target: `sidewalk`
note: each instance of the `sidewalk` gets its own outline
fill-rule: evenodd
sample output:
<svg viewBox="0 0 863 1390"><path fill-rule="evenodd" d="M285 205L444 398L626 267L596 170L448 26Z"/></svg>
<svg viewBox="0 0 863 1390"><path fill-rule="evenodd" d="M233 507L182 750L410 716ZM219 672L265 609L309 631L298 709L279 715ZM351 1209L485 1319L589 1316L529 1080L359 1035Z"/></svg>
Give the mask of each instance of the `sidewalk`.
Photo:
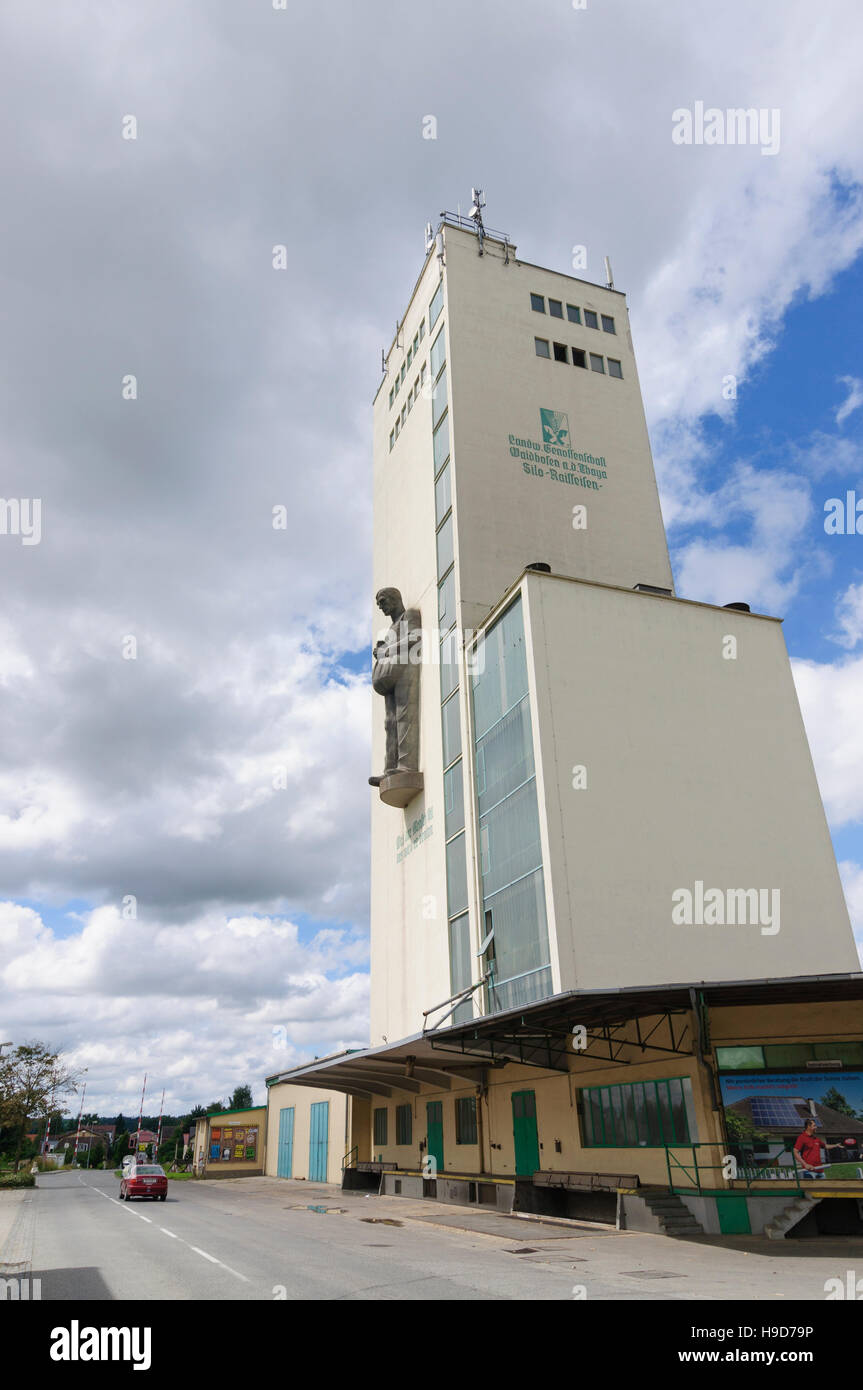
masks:
<svg viewBox="0 0 863 1390"><path fill-rule="evenodd" d="M35 1230L35 1189L0 1191L0 1277L26 1274L30 1268Z"/></svg>

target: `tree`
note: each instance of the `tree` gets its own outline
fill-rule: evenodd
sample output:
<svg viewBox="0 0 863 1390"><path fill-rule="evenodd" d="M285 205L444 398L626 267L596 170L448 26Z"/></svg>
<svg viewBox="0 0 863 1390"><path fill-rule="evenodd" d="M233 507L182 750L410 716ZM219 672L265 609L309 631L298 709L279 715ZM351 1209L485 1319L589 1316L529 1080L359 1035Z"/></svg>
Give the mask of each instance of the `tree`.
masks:
<svg viewBox="0 0 863 1390"><path fill-rule="evenodd" d="M115 1139L120 1137L121 1134L127 1133L127 1124L121 1111L117 1117L115 1123Z"/></svg>
<svg viewBox="0 0 863 1390"><path fill-rule="evenodd" d="M843 1095L835 1087L831 1087L822 1095L820 1103L849 1118L857 1118L856 1112Z"/></svg>
<svg viewBox="0 0 863 1390"><path fill-rule="evenodd" d="M249 1109L253 1107L253 1101L251 1087L247 1084L237 1086L234 1090L228 1106L228 1110L238 1110Z"/></svg>
<svg viewBox="0 0 863 1390"><path fill-rule="evenodd" d="M89 1166L94 1167L100 1166L104 1160L105 1155L105 1151L101 1142L96 1142L93 1147L90 1156L90 1161Z"/></svg>
<svg viewBox="0 0 863 1390"><path fill-rule="evenodd" d="M221 1100L217 1100L209 1104L206 1109L206 1114L222 1112L225 1108Z"/></svg>
<svg viewBox="0 0 863 1390"><path fill-rule="evenodd" d="M116 1135L114 1144L112 1148L112 1161L117 1166L122 1166L122 1161L126 1154L130 1152L129 1145L129 1135L125 1130L121 1133Z"/></svg>
<svg viewBox="0 0 863 1390"><path fill-rule="evenodd" d="M79 1077L61 1058L61 1053L53 1052L46 1043L35 1041L19 1045L10 1055L0 1058L0 1124L4 1131L10 1130L16 1163L20 1157L28 1122L44 1118L56 1108L56 1099L75 1091Z"/></svg>

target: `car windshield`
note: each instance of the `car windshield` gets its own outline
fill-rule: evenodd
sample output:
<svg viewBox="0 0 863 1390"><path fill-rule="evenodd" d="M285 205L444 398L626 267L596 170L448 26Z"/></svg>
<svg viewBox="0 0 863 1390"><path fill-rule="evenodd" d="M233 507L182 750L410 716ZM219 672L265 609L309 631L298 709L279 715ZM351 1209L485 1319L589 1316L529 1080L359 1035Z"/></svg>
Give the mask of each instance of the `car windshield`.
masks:
<svg viewBox="0 0 863 1390"><path fill-rule="evenodd" d="M135 1175L164 1175L162 1167L153 1165L145 1166L138 1165L135 1169Z"/></svg>

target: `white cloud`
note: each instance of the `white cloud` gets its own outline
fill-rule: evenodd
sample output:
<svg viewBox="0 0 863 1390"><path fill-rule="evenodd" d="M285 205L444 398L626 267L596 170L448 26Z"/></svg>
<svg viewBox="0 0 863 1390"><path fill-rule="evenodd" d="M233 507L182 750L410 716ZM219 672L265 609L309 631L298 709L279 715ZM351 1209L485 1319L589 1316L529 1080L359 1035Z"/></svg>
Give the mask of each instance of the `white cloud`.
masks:
<svg viewBox="0 0 863 1390"><path fill-rule="evenodd" d="M320 1052L365 1045L368 1039L367 941L360 932L328 928L301 942L298 926L283 920L210 914L180 926L125 920L115 908L101 908L86 915L84 929L72 937L58 938L33 910L0 902L0 1033L17 1041L36 1036L62 1048L74 1066L87 1069L87 1104L108 1114L133 1107L145 1070L157 1095L165 1084L168 1112L227 1095L239 1082L250 1081L259 1101L263 1099L262 1078Z"/></svg>
<svg viewBox="0 0 863 1390"><path fill-rule="evenodd" d="M850 585L837 601L835 617L840 631L830 635L832 640L851 651L863 638L863 583Z"/></svg>
<svg viewBox="0 0 863 1390"><path fill-rule="evenodd" d="M863 820L863 724L863 657L834 664L823 664L809 660L792 660L792 669L826 813L834 831L846 824Z"/></svg>
<svg viewBox="0 0 863 1390"><path fill-rule="evenodd" d="M837 426L841 426L849 415L863 404L863 383L861 379L846 375L837 379L848 387L848 393L846 398L835 414L835 421Z"/></svg>
<svg viewBox="0 0 863 1390"><path fill-rule="evenodd" d="M838 867L842 881L850 917L862 962L863 960L863 866L851 861L846 860L840 862Z"/></svg>

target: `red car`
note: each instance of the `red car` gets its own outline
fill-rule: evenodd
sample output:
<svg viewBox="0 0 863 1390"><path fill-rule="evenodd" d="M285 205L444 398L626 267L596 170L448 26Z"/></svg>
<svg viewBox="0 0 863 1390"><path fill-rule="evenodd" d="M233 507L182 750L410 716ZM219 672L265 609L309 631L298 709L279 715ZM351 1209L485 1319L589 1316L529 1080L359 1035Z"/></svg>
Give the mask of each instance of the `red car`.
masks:
<svg viewBox="0 0 863 1390"><path fill-rule="evenodd" d="M159 1165L148 1163L138 1163L132 1165L122 1177L119 1196L120 1200L130 1200L134 1197L145 1197L165 1201L167 1197L168 1180L163 1168Z"/></svg>

